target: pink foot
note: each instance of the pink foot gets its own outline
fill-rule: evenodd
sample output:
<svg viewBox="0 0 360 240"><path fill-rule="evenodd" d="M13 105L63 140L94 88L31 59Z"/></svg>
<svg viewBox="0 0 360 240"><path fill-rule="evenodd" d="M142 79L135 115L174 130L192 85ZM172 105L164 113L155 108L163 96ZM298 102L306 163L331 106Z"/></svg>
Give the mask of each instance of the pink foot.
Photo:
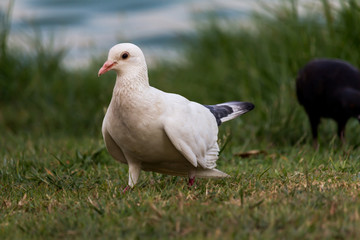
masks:
<svg viewBox="0 0 360 240"><path fill-rule="evenodd" d="M191 177L193 178L189 178L188 185L189 187L193 186L193 185L195 182L195 177Z"/></svg>
<svg viewBox="0 0 360 240"><path fill-rule="evenodd" d="M132 188L128 185L123 189L123 192L122 193L124 194L129 190Z"/></svg>

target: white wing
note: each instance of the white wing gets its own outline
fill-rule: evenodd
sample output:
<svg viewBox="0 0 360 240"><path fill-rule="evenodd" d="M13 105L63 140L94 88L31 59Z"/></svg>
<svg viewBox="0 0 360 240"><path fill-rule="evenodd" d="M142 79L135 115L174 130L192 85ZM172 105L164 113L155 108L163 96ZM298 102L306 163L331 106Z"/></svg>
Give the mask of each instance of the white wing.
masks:
<svg viewBox="0 0 360 240"><path fill-rule="evenodd" d="M212 169L216 167L216 162L219 149L217 143L217 139L218 129L215 118L207 108L197 103L188 101L188 100L175 94L170 94L166 97L173 103L164 116L163 122L165 131L170 140L177 150L182 153L185 158L195 167L199 165L203 168L208 169Z"/></svg>

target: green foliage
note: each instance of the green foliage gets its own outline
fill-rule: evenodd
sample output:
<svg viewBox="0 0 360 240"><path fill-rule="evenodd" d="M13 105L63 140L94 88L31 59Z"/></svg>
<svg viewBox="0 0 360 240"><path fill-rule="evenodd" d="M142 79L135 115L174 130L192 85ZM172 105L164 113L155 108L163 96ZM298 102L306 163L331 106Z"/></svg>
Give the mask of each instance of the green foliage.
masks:
<svg viewBox="0 0 360 240"><path fill-rule="evenodd" d="M113 82L106 79L97 79L97 69L100 65L94 63L87 69L68 70L63 67L62 62L66 53L65 49L55 50L51 43L44 45L44 41L38 36L29 40L31 52L17 48L10 48L7 43L10 27L9 14L3 17L1 32L0 73L0 129L18 134L27 132L38 136L44 134L83 134L98 135L100 131L101 121L104 114L104 107L109 103Z"/></svg>

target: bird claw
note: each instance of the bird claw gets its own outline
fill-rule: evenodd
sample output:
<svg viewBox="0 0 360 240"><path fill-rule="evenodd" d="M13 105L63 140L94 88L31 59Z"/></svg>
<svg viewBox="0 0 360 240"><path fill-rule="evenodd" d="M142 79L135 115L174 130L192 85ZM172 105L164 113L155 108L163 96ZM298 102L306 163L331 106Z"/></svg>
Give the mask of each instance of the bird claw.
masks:
<svg viewBox="0 0 360 240"><path fill-rule="evenodd" d="M192 187L195 182L195 177L191 177L193 178L189 178L188 185L188 187Z"/></svg>
<svg viewBox="0 0 360 240"><path fill-rule="evenodd" d="M124 194L132 188L128 185L123 189L122 193Z"/></svg>

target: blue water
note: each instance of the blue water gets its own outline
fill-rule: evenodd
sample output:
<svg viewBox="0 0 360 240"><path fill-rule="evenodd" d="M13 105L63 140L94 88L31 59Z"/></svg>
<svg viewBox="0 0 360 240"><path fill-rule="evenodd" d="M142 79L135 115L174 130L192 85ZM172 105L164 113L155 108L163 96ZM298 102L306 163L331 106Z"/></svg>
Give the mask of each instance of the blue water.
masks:
<svg viewBox="0 0 360 240"><path fill-rule="evenodd" d="M44 41L52 43L55 48L67 48L69 52L65 60L66 66L77 67L88 63L91 58L106 54L109 48L119 42L132 42L139 45L143 49L148 61L156 61L156 59L169 59L176 55L183 35L193 34L195 25L205 19L211 14L240 22L247 18L253 9L259 6L252 0L186 0L106 0L102 1L96 0L15 0L13 9L11 39L13 43L26 45L31 37L41 35ZM0 0L0 11L5 12L10 0Z"/></svg>

